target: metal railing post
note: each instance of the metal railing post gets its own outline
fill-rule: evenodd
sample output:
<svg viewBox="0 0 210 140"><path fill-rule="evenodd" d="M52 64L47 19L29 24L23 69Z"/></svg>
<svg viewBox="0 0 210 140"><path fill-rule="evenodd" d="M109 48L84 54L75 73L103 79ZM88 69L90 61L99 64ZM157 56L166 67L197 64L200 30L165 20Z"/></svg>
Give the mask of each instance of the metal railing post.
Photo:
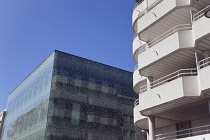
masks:
<svg viewBox="0 0 210 140"><path fill-rule="evenodd" d="M190 69L182 69L172 73L156 80L148 84L144 84L146 85L140 87L140 92L142 93L148 90L159 86L163 83L163 84L169 81L179 78L183 76L193 76L195 74L196 76L197 72L197 68L194 68Z"/></svg>
<svg viewBox="0 0 210 140"><path fill-rule="evenodd" d="M179 77L179 70L178 72L178 79Z"/></svg>

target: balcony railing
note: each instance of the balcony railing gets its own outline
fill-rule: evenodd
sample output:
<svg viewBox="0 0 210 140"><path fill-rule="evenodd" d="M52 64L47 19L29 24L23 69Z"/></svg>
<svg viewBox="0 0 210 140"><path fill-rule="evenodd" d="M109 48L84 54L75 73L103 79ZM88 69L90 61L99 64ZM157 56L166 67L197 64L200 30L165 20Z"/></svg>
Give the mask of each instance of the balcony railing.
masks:
<svg viewBox="0 0 210 140"><path fill-rule="evenodd" d="M194 21L195 21L199 19L204 16L204 13L208 10L210 9L210 5L208 6L195 14L194 13L193 20Z"/></svg>
<svg viewBox="0 0 210 140"><path fill-rule="evenodd" d="M140 18L152 9L156 6L161 2L164 0L156 0L156 1L146 8L146 9L139 13L138 18L136 20ZM135 5L134 9L140 4L144 1L145 0L142 1L136 5Z"/></svg>
<svg viewBox="0 0 210 140"><path fill-rule="evenodd" d="M193 136L206 134L210 133L210 125L207 125L203 126L197 127L186 129L181 130L167 133L161 134L156 135L156 140L172 139L174 139L184 137L189 137Z"/></svg>
<svg viewBox="0 0 210 140"><path fill-rule="evenodd" d="M140 54L145 51L146 51L147 47L148 49L147 44L144 44L138 48L138 54Z"/></svg>
<svg viewBox="0 0 210 140"><path fill-rule="evenodd" d="M141 46L134 52L138 54L139 54L146 50L147 46L147 44L146 43L142 45L141 41L139 40ZM138 34L135 34L133 40L137 37L138 37Z"/></svg>
<svg viewBox="0 0 210 140"><path fill-rule="evenodd" d="M182 25L177 25L166 32L153 40L152 41L148 43L148 47L151 47L163 40L172 34L173 34L178 31L187 30L191 30L192 29L192 25L190 24L180 24Z"/></svg>
<svg viewBox="0 0 210 140"><path fill-rule="evenodd" d="M139 106L139 99L138 99L134 102L134 106L135 108L138 104Z"/></svg>
<svg viewBox="0 0 210 140"><path fill-rule="evenodd" d="M187 76L193 76L197 75L197 69L195 68L191 68L193 69L182 69L172 73L159 79L154 81L149 84L143 85L145 86L140 87L140 93L146 92L149 89L151 89L159 86L171 81L176 79L180 77Z"/></svg>
<svg viewBox="0 0 210 140"><path fill-rule="evenodd" d="M192 25L190 24L180 24L182 25L177 25L166 32L153 40L146 44L143 44L143 45L139 47L139 54L145 51L146 50L148 49L146 48L150 48L163 40L173 34L178 31L188 30L192 30Z"/></svg>
<svg viewBox="0 0 210 140"><path fill-rule="evenodd" d="M204 68L208 66L210 66L210 57L204 59L200 61L199 62L199 68L197 69L201 69Z"/></svg>

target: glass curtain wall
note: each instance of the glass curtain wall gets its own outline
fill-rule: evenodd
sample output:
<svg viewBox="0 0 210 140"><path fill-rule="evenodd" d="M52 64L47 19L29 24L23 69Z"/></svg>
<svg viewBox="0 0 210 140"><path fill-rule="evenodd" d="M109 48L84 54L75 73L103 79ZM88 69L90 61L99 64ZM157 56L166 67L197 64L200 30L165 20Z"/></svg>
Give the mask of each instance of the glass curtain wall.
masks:
<svg viewBox="0 0 210 140"><path fill-rule="evenodd" d="M45 140L45 134L47 118L48 107L50 92L51 83L53 66L54 52L32 73L28 77L9 95L7 108L7 112L2 140Z"/></svg>

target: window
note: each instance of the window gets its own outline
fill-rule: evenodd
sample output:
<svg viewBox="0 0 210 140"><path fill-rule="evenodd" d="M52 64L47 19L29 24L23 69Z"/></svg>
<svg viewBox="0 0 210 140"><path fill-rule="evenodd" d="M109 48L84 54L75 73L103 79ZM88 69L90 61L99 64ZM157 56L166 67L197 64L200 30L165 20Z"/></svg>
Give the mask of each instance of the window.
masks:
<svg viewBox="0 0 210 140"><path fill-rule="evenodd" d="M71 124L74 125L79 125L80 117L80 104L74 103L73 102L72 109L71 120Z"/></svg>

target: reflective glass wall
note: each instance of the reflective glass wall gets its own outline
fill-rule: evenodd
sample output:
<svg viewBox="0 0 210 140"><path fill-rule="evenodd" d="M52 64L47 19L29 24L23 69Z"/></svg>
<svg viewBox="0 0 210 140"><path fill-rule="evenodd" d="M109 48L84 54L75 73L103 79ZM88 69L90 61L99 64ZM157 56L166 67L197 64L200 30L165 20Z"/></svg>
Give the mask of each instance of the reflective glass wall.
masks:
<svg viewBox="0 0 210 140"><path fill-rule="evenodd" d="M48 106L49 102L50 90L52 75L53 65L54 53L46 59L41 65L22 82L9 96L8 101L6 118L3 131L3 135L2 139L5 140L45 140L45 134L47 118Z"/></svg>
<svg viewBox="0 0 210 140"><path fill-rule="evenodd" d="M49 140L133 140L138 137L142 137L141 140L145 140L141 134L136 134L133 122L133 105L136 95L133 91L132 86L132 73L109 66L98 63L85 59L64 53L56 51L55 56L53 76L50 99L46 138Z"/></svg>

